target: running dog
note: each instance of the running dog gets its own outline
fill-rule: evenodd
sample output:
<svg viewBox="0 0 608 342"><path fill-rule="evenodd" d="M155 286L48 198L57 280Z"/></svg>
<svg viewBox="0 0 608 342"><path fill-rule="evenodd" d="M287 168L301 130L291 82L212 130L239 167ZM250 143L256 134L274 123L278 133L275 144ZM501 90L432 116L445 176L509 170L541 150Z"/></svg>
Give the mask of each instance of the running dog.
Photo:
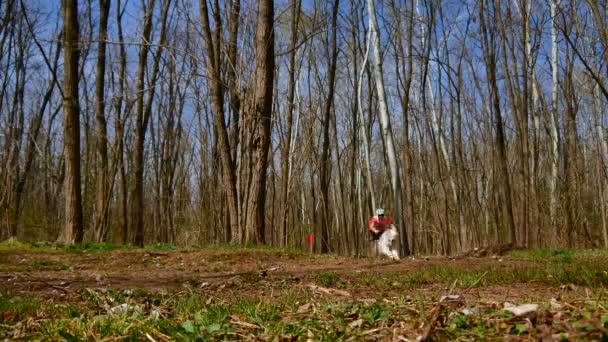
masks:
<svg viewBox="0 0 608 342"><path fill-rule="evenodd" d="M394 260L398 260L400 259L398 250L393 247L393 241L397 240L398 235L399 235L395 226L391 224L384 232L376 242L377 244L378 253L387 257Z"/></svg>

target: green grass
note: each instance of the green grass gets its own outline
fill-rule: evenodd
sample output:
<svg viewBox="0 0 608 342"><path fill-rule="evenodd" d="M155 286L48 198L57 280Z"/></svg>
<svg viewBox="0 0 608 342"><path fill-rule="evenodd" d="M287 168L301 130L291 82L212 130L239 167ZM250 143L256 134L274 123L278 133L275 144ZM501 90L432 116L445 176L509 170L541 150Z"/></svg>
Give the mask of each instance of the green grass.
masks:
<svg viewBox="0 0 608 342"><path fill-rule="evenodd" d="M68 244L45 242L2 242L0 245L0 249L21 249L30 251L51 249L58 250L62 250L66 252L87 253L106 252L117 250L126 250L133 249L134 247L123 245L117 245L110 243L101 243L89 242L74 244Z"/></svg>
<svg viewBox="0 0 608 342"><path fill-rule="evenodd" d="M9 293L0 294L0 338L43 339L58 340L109 339L127 336L131 340L146 339L146 332L152 337L166 335L178 340L200 339L251 338L268 339L274 336L308 337L310 333L322 340L333 340L349 333L355 336L362 327L348 327L351 322L361 319L366 327L382 326L391 316L393 311L384 304L368 305L337 301L330 298L313 303L309 311L297 313L302 302L309 302L312 298L305 293L290 289L284 291L275 302L253 298L236 299L233 303L212 302L204 296L195 293L157 294L108 290L108 291L83 290L77 303L65 303L58 299L43 302L35 297L22 297ZM16 325L22 326L29 317L34 317L40 323L28 325L25 329L15 330ZM128 303L130 310L112 313L110 309ZM158 319L152 314L154 310L163 312Z"/></svg>
<svg viewBox="0 0 608 342"><path fill-rule="evenodd" d="M36 315L40 305L40 299L34 296L16 294L9 292L0 292L0 324L6 324L15 323Z"/></svg>
<svg viewBox="0 0 608 342"><path fill-rule="evenodd" d="M340 279L338 275L335 271L323 271L315 274L314 278L321 286L328 287L334 287L339 283Z"/></svg>
<svg viewBox="0 0 608 342"><path fill-rule="evenodd" d="M125 245L117 245L110 243L104 243L86 242L84 243L76 244L72 244L63 246L63 250L67 252L97 253L104 252L108 252L118 250L126 250L133 249L133 247Z"/></svg>
<svg viewBox="0 0 608 342"><path fill-rule="evenodd" d="M579 261L589 261L601 259L605 260L608 259L608 249L587 249L583 250L577 249L564 248L560 249L547 249L525 250L516 250L509 253L512 256L521 259L527 260L569 263Z"/></svg>
<svg viewBox="0 0 608 342"><path fill-rule="evenodd" d="M287 248L276 247L267 245L260 245L249 243L243 245L235 244L214 244L194 245L190 247L197 249L225 250L250 250L272 252L287 256L299 256L304 254L302 250L295 248L291 247Z"/></svg>
<svg viewBox="0 0 608 342"><path fill-rule="evenodd" d="M128 245L118 245L107 242L100 243L92 242L88 242L73 244L64 244L56 242L26 242L13 241L9 242L0 242L0 249L21 249L30 251L50 249L61 250L68 252L94 253L103 252L108 252L118 250L136 250L142 248ZM270 252L285 256L290 256L294 257L303 255L302 250L295 248L282 248L264 245L248 244L243 245L233 244L209 244L205 245L193 245L188 248L197 249L228 250L250 250ZM145 246L144 249L151 250L175 250L179 248L176 244L157 243ZM316 257L328 257L324 256L316 255Z"/></svg>
<svg viewBox="0 0 608 342"><path fill-rule="evenodd" d="M0 242L0 248L5 249L27 249L36 248L37 244L15 241L12 241L8 242Z"/></svg>
<svg viewBox="0 0 608 342"><path fill-rule="evenodd" d="M571 262L548 262L544 264L531 265L527 266L511 265L503 267L495 266L473 266L469 267L442 265L434 265L426 268L403 272L385 272L380 275L372 272L352 275L355 282L379 291L396 290L404 290L421 287L427 284L443 284L450 285L456 282L456 288L478 287L492 285L506 285L518 283L537 282L555 286L566 284L570 284L582 286L598 287L608 285L608 269L607 264L574 259L576 260Z"/></svg>
<svg viewBox="0 0 608 342"><path fill-rule="evenodd" d="M157 243L147 246L147 249L156 250L173 250L177 249L176 245L174 244L160 243Z"/></svg>
<svg viewBox="0 0 608 342"><path fill-rule="evenodd" d="M435 340L502 340L506 338L532 340L538 340L546 322L552 319L551 334L568 333L567 340L608 340L600 328L608 328L608 297L605 288L608 283L608 253L604 251L563 250L514 251L504 262L470 264L445 262L432 264L406 271L352 273L336 271L321 271L307 275L307 279L323 287L340 288L355 294L362 290L366 297L346 297L311 292L304 282L272 287L270 276L262 282L258 271L239 275L240 287L228 287L218 297L206 291L184 290L171 293L154 293L141 290L83 290L66 298L25 295L21 293L0 292L0 340L150 340L271 340L275 339L328 341L343 340L381 340L401 333L412 340L423 331L431 317L436 317L429 337ZM546 298L520 297L518 304L533 302L542 305L531 325L524 317L515 317L502 309L502 303L489 303L468 296L467 302L455 306L437 304L437 291L429 292L428 287L446 288L456 283L455 294L471 287L505 286L530 282L556 287L563 284L582 285L586 290L566 294L558 300L566 305L561 311L559 320L553 318L556 313ZM37 255L29 260L28 267L41 270L72 267L69 263L52 262ZM109 244L80 244L69 252L104 252L122 248ZM63 248L56 245L38 246L23 244L17 248ZM171 249L171 245L158 245L159 250ZM128 310L112 310L126 303ZM1 243L0 248L15 248ZM463 313L465 307L471 314Z"/></svg>
<svg viewBox="0 0 608 342"><path fill-rule="evenodd" d="M37 270L42 270L47 269L49 268L51 264L49 261L45 260L34 260L32 263L31 267Z"/></svg>

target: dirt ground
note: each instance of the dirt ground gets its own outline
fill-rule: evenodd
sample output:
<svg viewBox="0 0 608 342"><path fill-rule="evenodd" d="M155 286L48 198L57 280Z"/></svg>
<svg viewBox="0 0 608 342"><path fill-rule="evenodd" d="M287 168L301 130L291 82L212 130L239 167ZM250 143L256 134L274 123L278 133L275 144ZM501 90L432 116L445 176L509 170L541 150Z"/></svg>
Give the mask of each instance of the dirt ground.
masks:
<svg viewBox="0 0 608 342"><path fill-rule="evenodd" d="M407 273L435 266L446 266L469 269L494 267L499 268L521 268L539 266L535 262L506 257L471 257L457 258L437 257L409 258L398 261L375 259L359 259L331 256L308 255L262 250L183 249L172 251L151 251L147 250L117 251L99 253L65 252L61 250L44 249L40 250L9 250L0 250L0 289L20 293L33 293L43 296L69 296L84 288L103 289L141 289L152 292L171 292L189 289L199 292L207 292L215 297L264 296L273 290L288 287L307 287L314 283L319 272L333 271L344 282L354 298L361 298L372 295L372 288L348 280L355 275L366 272L381 278L383 274L399 272ZM544 283L527 282L504 285L491 285L467 289L467 296L472 299L504 301L515 301L522 298L550 298L558 295L563 289L552 287ZM447 292L446 284L423 284L417 289L436 296Z"/></svg>

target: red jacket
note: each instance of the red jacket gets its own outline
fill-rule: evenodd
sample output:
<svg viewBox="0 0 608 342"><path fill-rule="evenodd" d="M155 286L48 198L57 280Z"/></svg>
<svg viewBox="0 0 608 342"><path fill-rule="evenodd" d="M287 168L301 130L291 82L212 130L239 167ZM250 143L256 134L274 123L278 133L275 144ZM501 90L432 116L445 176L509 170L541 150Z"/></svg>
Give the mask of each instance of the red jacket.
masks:
<svg viewBox="0 0 608 342"><path fill-rule="evenodd" d="M384 232L386 228L386 226L391 224L391 222L390 217L386 216L382 217L376 216L374 216L370 218L369 223L369 230L373 232L375 227L376 231L383 232Z"/></svg>

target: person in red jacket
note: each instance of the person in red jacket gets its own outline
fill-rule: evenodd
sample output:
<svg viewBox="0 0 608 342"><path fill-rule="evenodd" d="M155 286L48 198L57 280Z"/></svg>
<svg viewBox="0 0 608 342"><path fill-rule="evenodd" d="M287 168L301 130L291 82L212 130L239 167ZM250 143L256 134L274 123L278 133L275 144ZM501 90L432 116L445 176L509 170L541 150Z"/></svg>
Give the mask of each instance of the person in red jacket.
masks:
<svg viewBox="0 0 608 342"><path fill-rule="evenodd" d="M369 230L372 235L373 239L377 241L391 223L390 217L386 216L383 208L377 208L376 211L376 215L371 217L369 221Z"/></svg>

